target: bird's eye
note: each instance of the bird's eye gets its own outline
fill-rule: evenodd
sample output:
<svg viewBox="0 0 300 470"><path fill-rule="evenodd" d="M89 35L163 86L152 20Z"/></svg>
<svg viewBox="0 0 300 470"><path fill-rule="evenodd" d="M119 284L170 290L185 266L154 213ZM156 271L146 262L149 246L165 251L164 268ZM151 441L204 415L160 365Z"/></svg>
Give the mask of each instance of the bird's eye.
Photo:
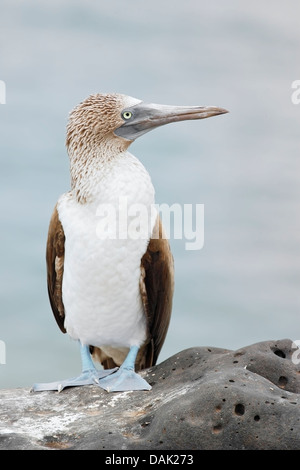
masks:
<svg viewBox="0 0 300 470"><path fill-rule="evenodd" d="M126 120L128 120L132 117L132 113L130 111L126 111L122 113L122 117Z"/></svg>

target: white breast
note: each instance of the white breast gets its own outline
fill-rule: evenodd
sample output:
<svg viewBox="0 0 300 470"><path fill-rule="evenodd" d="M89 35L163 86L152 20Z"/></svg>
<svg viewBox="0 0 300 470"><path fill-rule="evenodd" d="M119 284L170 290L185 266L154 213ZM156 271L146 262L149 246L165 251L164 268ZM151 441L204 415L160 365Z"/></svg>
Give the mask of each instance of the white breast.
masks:
<svg viewBox="0 0 300 470"><path fill-rule="evenodd" d="M139 345L145 340L146 326L139 288L140 269L141 259L146 250L154 225L156 215L152 210L152 218L141 221L142 227L138 227L137 233L143 228L143 237L133 238L124 232L124 227L132 228L138 220L139 206L134 207L137 211L127 218L127 225L124 218L134 203L147 208L149 215L154 201L154 190L148 173L139 161L130 154L127 154L114 163L98 183L97 197L92 201L85 204L78 203L71 192L62 195L58 203L58 213L65 232L65 255L63 285L63 299L66 317L65 326L69 335L85 344L100 346L108 345L129 347L134 344ZM119 239L112 219L108 225L104 222L108 220L105 215L109 209L115 213L117 226L121 220L122 235ZM116 232L117 239L109 239L113 237Z"/></svg>

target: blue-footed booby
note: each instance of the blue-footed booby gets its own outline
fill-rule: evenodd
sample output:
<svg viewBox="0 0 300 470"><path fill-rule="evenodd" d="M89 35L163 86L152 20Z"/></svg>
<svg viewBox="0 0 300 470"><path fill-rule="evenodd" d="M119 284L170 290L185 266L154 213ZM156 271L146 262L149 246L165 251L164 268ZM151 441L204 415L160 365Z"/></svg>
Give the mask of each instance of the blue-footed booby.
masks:
<svg viewBox="0 0 300 470"><path fill-rule="evenodd" d="M154 205L154 190L149 174L139 160L128 152L128 148L135 139L153 129L172 122L206 118L225 113L226 109L210 106L175 106L147 104L137 99L121 94L92 94L71 111L67 128L66 145L70 161L71 189L58 199L49 226L46 254L48 293L53 312L60 330L79 342L82 364L82 372L78 377L51 383L38 383L33 385L33 391L54 390L60 391L65 387L96 384L108 391L141 390L150 390L151 386L136 372L155 364L165 339L171 315L174 280L173 271L173 258L158 214L150 210ZM115 222L99 225L99 215L104 207L113 209L112 214L128 222L122 226L122 234L114 232ZM123 214L119 198L126 198L127 206L142 205L151 216L137 220L134 211ZM143 236L133 236L129 229L133 221L136 225L135 234L143 232ZM102 363L103 369L96 368L92 357Z"/></svg>

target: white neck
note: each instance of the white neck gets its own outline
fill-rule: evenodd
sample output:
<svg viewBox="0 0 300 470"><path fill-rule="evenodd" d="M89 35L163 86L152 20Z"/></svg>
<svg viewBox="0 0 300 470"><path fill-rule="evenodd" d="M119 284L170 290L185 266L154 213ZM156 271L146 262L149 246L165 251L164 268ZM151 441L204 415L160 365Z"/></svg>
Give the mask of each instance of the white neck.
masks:
<svg viewBox="0 0 300 470"><path fill-rule="evenodd" d="M120 152L116 153L114 148L106 148L104 153L100 151L92 153L89 150L88 157L88 162L83 152L78 159L75 155L71 159L71 169L72 191L73 195L79 203L83 204L95 202L114 202L121 197L126 196L131 203L154 204L154 189L149 174L139 160L127 151Z"/></svg>
<svg viewBox="0 0 300 470"><path fill-rule="evenodd" d="M86 145L78 150L78 147L72 148L72 146L68 149L70 158L70 165L71 183L72 191L79 203L83 203L90 202L96 198L101 186L101 182L111 170L111 169L119 160L124 158L124 152L128 146L124 147L125 148L120 147L118 140L109 140L97 147Z"/></svg>

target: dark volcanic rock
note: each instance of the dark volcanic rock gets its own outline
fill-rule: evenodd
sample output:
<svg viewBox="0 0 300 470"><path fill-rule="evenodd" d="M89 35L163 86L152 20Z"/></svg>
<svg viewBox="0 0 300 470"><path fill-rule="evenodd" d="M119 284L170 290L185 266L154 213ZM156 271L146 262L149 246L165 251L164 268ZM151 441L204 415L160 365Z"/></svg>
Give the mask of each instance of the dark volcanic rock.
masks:
<svg viewBox="0 0 300 470"><path fill-rule="evenodd" d="M112 450L129 449L169 450L220 449L300 449L300 365L296 364L299 360L291 340L261 342L235 351L204 347L194 348L183 351L142 374L154 386L150 392L128 392L108 394L97 386L90 386L66 390L60 393L53 392L29 393L28 389L0 390L0 449L108 449Z"/></svg>

